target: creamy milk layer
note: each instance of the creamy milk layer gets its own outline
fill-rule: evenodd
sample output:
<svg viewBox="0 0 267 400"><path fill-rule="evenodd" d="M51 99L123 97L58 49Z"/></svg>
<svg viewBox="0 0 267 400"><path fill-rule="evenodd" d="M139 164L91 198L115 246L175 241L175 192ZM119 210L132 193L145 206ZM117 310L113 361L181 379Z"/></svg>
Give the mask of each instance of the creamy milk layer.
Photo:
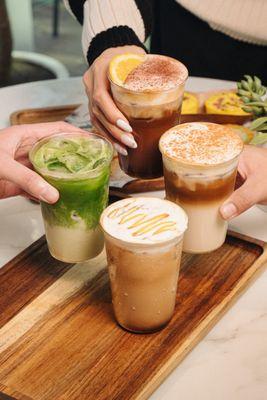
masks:
<svg viewBox="0 0 267 400"><path fill-rule="evenodd" d="M220 217L219 209L222 202L215 202L205 205L193 205L181 203L181 206L185 208L189 220L188 229L184 236L183 243L183 251L190 253L204 253L212 251L220 247L224 243L227 231L228 223Z"/></svg>
<svg viewBox="0 0 267 400"><path fill-rule="evenodd" d="M104 242L103 234L100 227L98 226L94 229L86 229L86 227L67 228L57 225L51 225L45 219L44 221L46 235L49 249L52 255L57 259L66 262L72 262L74 263L84 261L96 257L103 250Z"/></svg>
<svg viewBox="0 0 267 400"><path fill-rule="evenodd" d="M119 107L125 113L135 118L160 118L164 112L170 110L178 109L182 102L184 87L185 82L188 76L188 72L185 66L178 61L169 57L154 55L148 55L144 57L144 62L130 72L123 85L117 85L111 81L111 88L113 96ZM154 108L150 110L151 106L160 106L159 110ZM147 109L139 109L139 107L147 107Z"/></svg>
<svg viewBox="0 0 267 400"><path fill-rule="evenodd" d="M187 227L187 217L183 209L172 202L156 198L143 198L135 198L122 200L113 204L106 209L102 215L100 222L105 232L115 238L126 242L138 244L155 244L171 240L183 234Z"/></svg>
<svg viewBox="0 0 267 400"><path fill-rule="evenodd" d="M243 142L237 134L229 128L222 125L210 123L198 122L192 122L178 125L165 133L160 140L160 150L164 156L173 160L174 161L189 165L203 166L204 167L215 166L229 162L237 157L243 149Z"/></svg>

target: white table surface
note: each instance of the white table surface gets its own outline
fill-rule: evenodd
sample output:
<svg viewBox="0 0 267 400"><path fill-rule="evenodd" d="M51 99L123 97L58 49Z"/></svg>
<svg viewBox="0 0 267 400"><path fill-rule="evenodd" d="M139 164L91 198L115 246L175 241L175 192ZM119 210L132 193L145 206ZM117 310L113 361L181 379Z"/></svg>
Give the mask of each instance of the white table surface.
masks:
<svg viewBox="0 0 267 400"><path fill-rule="evenodd" d="M172 373L154 393L149 400L267 400L267 275L265 271L249 289L201 342ZM25 108L70 104L86 101L80 77L30 83L0 89L0 129L9 125L9 115L14 111ZM0 267L43 234L43 229L39 207L22 198L19 197L0 201ZM239 232L267 241L267 214L253 206L248 212L232 221L231 228ZM187 86L187 90L198 91L212 90L234 87L231 82L200 78L190 78Z"/></svg>

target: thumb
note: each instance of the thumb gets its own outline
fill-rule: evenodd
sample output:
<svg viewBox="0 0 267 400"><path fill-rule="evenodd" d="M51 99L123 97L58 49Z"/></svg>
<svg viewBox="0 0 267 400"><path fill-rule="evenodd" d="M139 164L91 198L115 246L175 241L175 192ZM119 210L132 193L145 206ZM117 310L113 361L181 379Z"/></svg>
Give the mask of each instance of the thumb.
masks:
<svg viewBox="0 0 267 400"><path fill-rule="evenodd" d="M32 196L42 201L49 203L54 203L59 199L59 194L57 190L43 179L42 177L30 169L26 167L9 157L1 155L1 161L0 166L1 178L2 178L13 183Z"/></svg>
<svg viewBox="0 0 267 400"><path fill-rule="evenodd" d="M228 220L239 215L261 200L262 189L262 185L258 185L253 179L248 178L243 185L233 192L233 193L223 204L220 209L221 216L226 220Z"/></svg>

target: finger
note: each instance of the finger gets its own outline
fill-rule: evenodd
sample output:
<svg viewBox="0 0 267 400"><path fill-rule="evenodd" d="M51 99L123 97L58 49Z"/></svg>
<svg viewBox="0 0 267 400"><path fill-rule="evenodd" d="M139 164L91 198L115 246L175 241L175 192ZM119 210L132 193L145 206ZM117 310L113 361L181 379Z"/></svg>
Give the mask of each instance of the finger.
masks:
<svg viewBox="0 0 267 400"><path fill-rule="evenodd" d="M220 208L220 212L225 221L237 216L247 210L252 206L260 202L264 199L264 189L262 184L253 179L253 177L249 177L245 182L240 188L233 192L233 193Z"/></svg>
<svg viewBox="0 0 267 400"><path fill-rule="evenodd" d="M11 182L4 180L0 180L0 199L4 199L10 197L16 196L22 194L22 189L20 188L16 185Z"/></svg>
<svg viewBox="0 0 267 400"><path fill-rule="evenodd" d="M107 72L106 68L101 68L96 71L94 70L92 81L93 85L92 102L99 107L106 118L111 124L115 125L119 128L126 132L130 133L132 132L132 128L124 114L119 110L114 101L110 92L110 83L107 76Z"/></svg>
<svg viewBox="0 0 267 400"><path fill-rule="evenodd" d="M28 193L23 191L21 188L11 182L4 180L0 180L0 199L3 199L20 195L26 198L36 201L38 201L38 199L37 199Z"/></svg>
<svg viewBox="0 0 267 400"><path fill-rule="evenodd" d="M105 128L98 120L93 117L92 118L93 122L94 122L93 124L97 130L101 135L102 136L111 141L116 151L122 155L127 156L128 154L127 150L120 144L116 141L114 139Z"/></svg>
<svg viewBox="0 0 267 400"><path fill-rule="evenodd" d="M21 196L29 200L31 200L36 203L40 203L38 199L37 198L32 196L26 192L22 191L20 194L20 196Z"/></svg>
<svg viewBox="0 0 267 400"><path fill-rule="evenodd" d="M98 107L93 107L93 113L94 115L101 123L112 136L118 141L131 148L137 148L137 144L132 134L123 132L123 131L115 126L107 120L105 116Z"/></svg>
<svg viewBox="0 0 267 400"><path fill-rule="evenodd" d="M107 122L114 128L117 126L113 136L125 144L130 147L135 146L136 148L136 144L131 134L128 139L127 135L122 137L123 141L119 139L126 132L132 132L132 129L129 124L127 120L121 112L117 108L109 93L109 82L106 76L106 72L102 71L98 71L97 73L93 73L89 70L83 75L83 82L85 86L86 93L88 97L89 107L89 112L92 122L92 116L94 113L93 108L97 109L101 114L103 118L101 121L102 124L107 127ZM108 105L108 109L104 108ZM104 100L107 98L108 102ZM106 123L103 123L105 119Z"/></svg>
<svg viewBox="0 0 267 400"><path fill-rule="evenodd" d="M122 112L118 109L109 92L106 87L102 84L100 88L98 84L98 89L94 91L93 96L93 101L99 108L105 116L105 117L111 124L116 126L121 129L125 132L131 133L133 131L131 126L129 122Z"/></svg>
<svg viewBox="0 0 267 400"><path fill-rule="evenodd" d="M93 86L92 75L90 70L88 70L83 76L83 83L85 87L86 94L88 98L88 106L90 118L91 124L92 122L92 96Z"/></svg>
<svg viewBox="0 0 267 400"><path fill-rule="evenodd" d="M1 176L4 180L8 180L19 187L24 191L28 193L32 196L51 204L55 203L59 199L59 194L57 190L43 179L43 178L33 171L5 155L1 155L1 159L0 166Z"/></svg>

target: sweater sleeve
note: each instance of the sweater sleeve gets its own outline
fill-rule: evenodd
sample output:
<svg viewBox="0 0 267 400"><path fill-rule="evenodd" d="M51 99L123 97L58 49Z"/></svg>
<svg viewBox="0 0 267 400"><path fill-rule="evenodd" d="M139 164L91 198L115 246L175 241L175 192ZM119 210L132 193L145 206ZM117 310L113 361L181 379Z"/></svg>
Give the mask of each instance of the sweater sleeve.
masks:
<svg viewBox="0 0 267 400"><path fill-rule="evenodd" d="M65 5L69 12L83 25L82 38L82 45L84 54L90 65L106 48L115 47L126 45L136 45L144 48L144 43L146 39L150 34L152 29L152 0L64 0Z"/></svg>

